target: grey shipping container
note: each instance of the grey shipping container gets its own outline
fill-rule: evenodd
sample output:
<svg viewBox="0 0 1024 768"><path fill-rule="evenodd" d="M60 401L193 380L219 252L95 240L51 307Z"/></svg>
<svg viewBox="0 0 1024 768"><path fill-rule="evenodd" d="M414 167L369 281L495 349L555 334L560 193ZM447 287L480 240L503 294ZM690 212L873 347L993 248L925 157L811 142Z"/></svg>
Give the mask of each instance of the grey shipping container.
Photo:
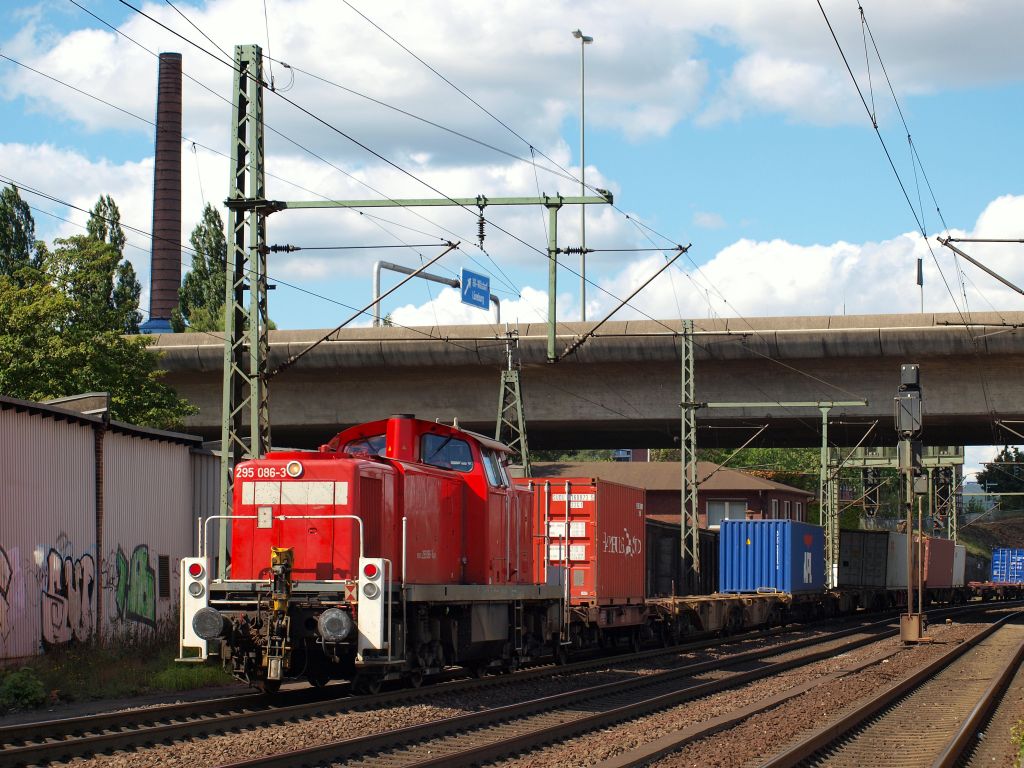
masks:
<svg viewBox="0 0 1024 768"><path fill-rule="evenodd" d="M699 545L700 571L698 575L693 574L689 557L685 562L680 558L680 526L648 519L646 527L647 563L646 593L648 597L661 597L674 595L711 594L717 592L718 584L719 558L718 532L705 529L699 531Z"/></svg>
<svg viewBox="0 0 1024 768"><path fill-rule="evenodd" d="M838 571L838 587L862 588L869 587L886 588L887 575L888 531L841 530L840 535L840 547Z"/></svg>

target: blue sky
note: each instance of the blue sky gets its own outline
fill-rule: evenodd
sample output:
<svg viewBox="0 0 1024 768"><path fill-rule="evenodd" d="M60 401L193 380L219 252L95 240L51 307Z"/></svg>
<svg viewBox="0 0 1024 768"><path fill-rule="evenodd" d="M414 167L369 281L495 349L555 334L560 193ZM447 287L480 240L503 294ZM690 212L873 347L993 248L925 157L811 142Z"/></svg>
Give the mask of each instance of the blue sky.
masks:
<svg viewBox="0 0 1024 768"><path fill-rule="evenodd" d="M1019 297L973 269L964 269L964 306L956 266L932 238L937 266L921 236L815 1L722 3L704 0L644 3L371 3L357 0L267 0L269 26L248 0L212 0L174 5L223 48L255 41L298 69L288 96L451 197L576 193L578 185L395 114L301 74L305 70L523 156L531 150L362 18L356 8L479 101L541 152L578 177L579 44L569 33L578 27L596 40L587 50L587 182L614 190L617 207L668 238L651 235L658 245L694 243L679 272L658 279L621 316L850 314L916 310L915 261L926 258L925 309L939 311L1018 310ZM1024 6L1005 0L958 4L864 1L866 17L947 224L955 232L996 237L1024 237L1024 162L1019 148L1024 122L1024 54L1016 36L1024 24ZM85 208L105 192L114 195L128 224L150 230L152 128L0 59L0 173ZM543 319L547 288L541 211L488 209L490 217L529 245L488 228L488 257L474 248L476 223L464 210L384 211L386 223L343 212L278 214L269 221L270 242L312 246L435 242L454 230L465 244L434 270L449 277L464 267L493 273L492 289L503 298L504 320ZM155 107L156 61L66 0L39 0L0 7L0 53L151 120ZM270 134L267 170L331 198L377 197L338 168L392 197L436 197L435 193L267 94L267 123L333 163L333 168ZM438 251L434 249L305 253L271 258L271 276L326 298L281 285L271 296L271 315L281 328L332 327L349 314L338 302L357 307L369 302L371 265L378 257L414 266ZM182 51L186 72L215 93L185 81L185 134L221 152L228 140L230 70L113 0L77 0L80 4L154 51ZM592 253L587 316L600 318L664 261L662 253ZM461 306L453 293L417 282L401 289L383 308L404 325L489 321L485 313ZM184 242L205 201L223 201L228 177L225 159L183 142ZM909 193L918 200L905 132L872 50L870 72L880 127ZM824 0L825 9L867 97L868 74L856 1ZM589 209L588 247L637 248L651 245L620 211ZM975 254L1016 282L1024 282L1020 247L977 246ZM213 47L166 3L148 2L141 9L209 49ZM578 278L566 269L559 275L559 320L579 319ZM38 234L47 240L79 231L74 226L38 213ZM133 235L127 253L148 282L147 238ZM578 211L563 211L560 243L578 246ZM81 225L83 214L26 194L32 204ZM927 189L921 186L925 226L931 236L942 231ZM295 200L311 195L270 179L270 195ZM957 304L942 286L939 267L958 295ZM280 87L292 78L278 63L274 73Z"/></svg>

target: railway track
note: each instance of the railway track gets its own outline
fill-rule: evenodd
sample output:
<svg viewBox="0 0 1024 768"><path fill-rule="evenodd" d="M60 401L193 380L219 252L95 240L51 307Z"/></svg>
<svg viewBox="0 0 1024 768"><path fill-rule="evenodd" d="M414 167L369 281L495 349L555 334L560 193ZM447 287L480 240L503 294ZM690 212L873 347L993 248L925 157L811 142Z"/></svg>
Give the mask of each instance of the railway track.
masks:
<svg viewBox="0 0 1024 768"><path fill-rule="evenodd" d="M512 675L479 679L452 679L416 690L390 690L371 696L351 696L348 683L336 684L323 689L307 689L285 692L272 699L259 693L220 698L0 727L0 767L41 764L74 757L136 747L300 719L329 715L345 711L421 701L443 693L467 691L552 675L587 671L618 663L692 651L724 645L720 638L710 638L674 647L580 661L561 666L547 665L522 669ZM794 628L746 633L732 637L729 644L767 638Z"/></svg>
<svg viewBox="0 0 1024 768"><path fill-rule="evenodd" d="M654 674L581 688L555 695L407 727L228 764L221 768L278 768L342 763L352 768L390 768L394 766L433 768L476 765L600 728L805 665L872 643L897 632L886 621L867 628L852 629L824 637L801 640L762 650L751 651L710 661L694 663Z"/></svg>
<svg viewBox="0 0 1024 768"><path fill-rule="evenodd" d="M944 654L908 678L895 684L847 714L816 730L798 743L761 764L761 768L781 768L794 765L844 767L883 766L949 768L960 763L973 745L976 735L1024 660L1024 611L1003 618L970 640Z"/></svg>
<svg viewBox="0 0 1024 768"><path fill-rule="evenodd" d="M349 697L345 683L318 690L304 689L273 700L261 695L247 695L6 727L0 727L0 766L35 765L121 749L131 749L216 734L381 707L419 703L440 696L563 674L581 673L623 663L764 639L787 630L776 629L771 632L753 632L735 636L726 644L716 638L669 648L577 662L557 667L553 665L520 670L514 674L478 679L459 679L416 690L390 690L374 696ZM894 633L886 619L868 624L862 623L825 635L791 641L721 659L691 664L658 675L676 691L680 677L734 668L728 675L731 685L741 685L745 674L750 681L788 668L770 663L769 658L849 637L851 644L864 644ZM612 721L630 717L629 706L639 713L644 706L611 696L618 695L613 687L596 688L592 693L622 711L607 715ZM706 687L690 687L689 698L713 692L720 681L710 681ZM278 762L252 763L256 765L296 765L297 755L292 754ZM670 697L652 705L656 708L671 706ZM834 648L818 653L822 656L843 652ZM383 740L395 743L396 734L390 731ZM369 741L357 749L377 750ZM550 731L545 739L564 738ZM942 615L966 609L941 610ZM549 704L558 704L558 696L549 698ZM634 677L634 682L659 676ZM575 706L569 697L562 700L568 706ZM509 708L501 717L512 716ZM745 664L753 668L736 670ZM524 746L531 739L523 735Z"/></svg>

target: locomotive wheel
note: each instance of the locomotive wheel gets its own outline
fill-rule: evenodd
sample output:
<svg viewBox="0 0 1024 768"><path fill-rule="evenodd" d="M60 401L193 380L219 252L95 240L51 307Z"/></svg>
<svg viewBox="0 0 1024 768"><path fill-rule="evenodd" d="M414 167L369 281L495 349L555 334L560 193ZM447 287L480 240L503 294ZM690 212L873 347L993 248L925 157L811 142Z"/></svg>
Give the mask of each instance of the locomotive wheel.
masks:
<svg viewBox="0 0 1024 768"><path fill-rule="evenodd" d="M328 683L331 677L325 672L314 672L307 675L307 679L310 684L311 685L316 688L324 688Z"/></svg>
<svg viewBox="0 0 1024 768"><path fill-rule="evenodd" d="M281 684L281 680L262 680L257 683L257 687L264 695L274 695L280 690Z"/></svg>
<svg viewBox="0 0 1024 768"><path fill-rule="evenodd" d="M560 643L555 646L554 650L555 664L562 666L568 664L569 658L568 648Z"/></svg>
<svg viewBox="0 0 1024 768"><path fill-rule="evenodd" d="M364 695L374 695L380 692L382 683L382 679L376 676L362 675L357 675L352 682L352 689L354 693Z"/></svg>
<svg viewBox="0 0 1024 768"><path fill-rule="evenodd" d="M422 671L418 669L411 672L406 679L409 686L414 689L417 689L421 687L424 681L424 675Z"/></svg>

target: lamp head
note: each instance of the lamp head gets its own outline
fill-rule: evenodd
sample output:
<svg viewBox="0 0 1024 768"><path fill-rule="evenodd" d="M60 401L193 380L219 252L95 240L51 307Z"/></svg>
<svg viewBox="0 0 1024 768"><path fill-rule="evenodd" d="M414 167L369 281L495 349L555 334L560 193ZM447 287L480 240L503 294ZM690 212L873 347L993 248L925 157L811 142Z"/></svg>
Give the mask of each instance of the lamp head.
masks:
<svg viewBox="0 0 1024 768"><path fill-rule="evenodd" d="M593 37L584 35L579 28L572 32L573 37L582 41L583 44L588 44L593 42Z"/></svg>

